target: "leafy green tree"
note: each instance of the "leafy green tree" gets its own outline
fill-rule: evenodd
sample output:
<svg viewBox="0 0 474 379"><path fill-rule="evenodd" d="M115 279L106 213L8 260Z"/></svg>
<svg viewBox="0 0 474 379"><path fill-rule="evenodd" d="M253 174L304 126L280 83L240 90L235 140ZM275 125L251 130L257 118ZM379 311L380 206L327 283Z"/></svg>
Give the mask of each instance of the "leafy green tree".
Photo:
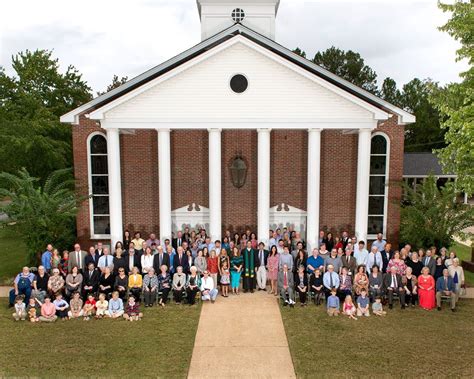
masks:
<svg viewBox="0 0 474 379"><path fill-rule="evenodd" d="M460 193L455 183L451 182L446 183L444 187L438 188L435 177L431 176L426 179L424 183L416 186L416 190L405 184L404 188L406 195L405 201L401 209L401 217L400 236L402 241L409 243L418 248L432 246L443 247L450 247L453 243L453 237L457 236L466 239L474 236L474 234L463 231L467 228L474 225L474 207L463 203L458 200Z"/></svg>
<svg viewBox="0 0 474 379"><path fill-rule="evenodd" d="M457 60L467 60L470 69L460 74L462 82L449 84L443 89L433 94L432 100L441 115L441 125L446 131L444 136L446 144L445 148L437 150L445 171L457 173L458 185L469 194L474 193L474 65L474 8L472 1L464 2L459 1L452 4L439 3L439 7L445 12L451 12L451 17L446 24L439 29L444 31L460 42L461 46L457 51Z"/></svg>
<svg viewBox="0 0 474 379"><path fill-rule="evenodd" d="M67 248L74 242L75 234L75 216L77 212L80 199L75 195L74 182L71 178L70 169L57 170L50 174L43 185L39 185L38 180L30 175L24 168L16 174L0 173L0 198L7 198L11 201L0 207L0 212L4 212L8 217L6 227L13 228L24 241L31 255L32 263L38 252L42 251L47 243Z"/></svg>
<svg viewBox="0 0 474 379"><path fill-rule="evenodd" d="M293 50L293 53L297 54L304 58L306 58L306 52L302 50L298 47L297 48Z"/></svg>
<svg viewBox="0 0 474 379"><path fill-rule="evenodd" d="M62 124L58 121L61 115L91 99L90 89L82 79L81 74L72 66L67 67L65 72L60 71L59 61L53 58L51 51L44 50L28 51L17 54L12 59L12 66L16 74L8 76L0 66L0 146L0 171L13 173L25 167L32 176L40 178L43 183L50 173L55 170L72 166L72 155L71 126Z"/></svg>
<svg viewBox="0 0 474 379"><path fill-rule="evenodd" d="M423 80L415 78L403 86L401 97L400 106L416 116L416 122L405 127L405 151L412 152L430 152L437 148L441 148L445 146L444 137L445 132L440 125L440 116L438 111L430 101L431 94L438 89L438 85L429 79Z"/></svg>
<svg viewBox="0 0 474 379"><path fill-rule="evenodd" d="M100 96L114 89L119 87L124 84L128 81L128 77L127 76L119 78L117 75L114 75L112 81L112 83L108 85L106 91L102 92L97 92L97 95Z"/></svg>
<svg viewBox="0 0 474 379"><path fill-rule="evenodd" d="M380 93L380 97L385 100L394 105L396 105L400 107L402 106L402 95L400 91L397 87L395 80L389 77L387 77L384 81L381 88Z"/></svg>
<svg viewBox="0 0 474 379"><path fill-rule="evenodd" d="M375 94L378 94L377 81L377 76L374 70L367 65L365 63L364 59L357 53L351 50L345 51L332 46L332 47L322 52L317 52L313 60L313 62L356 85L366 90Z"/></svg>

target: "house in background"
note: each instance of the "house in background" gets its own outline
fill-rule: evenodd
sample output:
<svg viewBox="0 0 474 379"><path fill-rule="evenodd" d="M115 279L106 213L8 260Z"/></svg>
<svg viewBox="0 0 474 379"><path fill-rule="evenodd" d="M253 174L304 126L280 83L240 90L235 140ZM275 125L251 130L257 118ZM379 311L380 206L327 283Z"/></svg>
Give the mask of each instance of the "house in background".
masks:
<svg viewBox="0 0 474 379"><path fill-rule="evenodd" d="M447 181L456 181L456 175L451 173L444 173L438 158L435 154L428 152L422 152L418 153L404 153L403 179L407 184L414 188L419 184L424 182L426 178L432 175L437 178L437 183L438 187L442 187ZM474 204L474 197L469 197L464 193L460 200L467 204Z"/></svg>

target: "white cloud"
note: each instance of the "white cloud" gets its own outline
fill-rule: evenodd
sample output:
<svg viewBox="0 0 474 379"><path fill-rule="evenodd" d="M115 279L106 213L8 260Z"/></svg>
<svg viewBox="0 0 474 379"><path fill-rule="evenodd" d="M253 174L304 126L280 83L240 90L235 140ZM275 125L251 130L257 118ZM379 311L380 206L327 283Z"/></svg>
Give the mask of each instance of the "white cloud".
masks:
<svg viewBox="0 0 474 379"><path fill-rule="evenodd" d="M39 48L53 49L64 67L70 64L76 66L95 91L104 89L114 75L133 77L192 46L200 41L200 26L195 0L85 0L81 1L47 0L5 0L2 5L2 14L0 18L0 64L10 70L10 57L18 51ZM446 34L435 29L448 19L436 6L436 1L364 0L351 1L327 0L282 0L277 21L277 41L291 49L300 46L311 56L317 51L332 46L358 51L377 72L380 79L390 75L401 84L415 77L430 77L443 83L458 80L458 73L466 68L465 64L455 62L455 51L458 45Z"/></svg>

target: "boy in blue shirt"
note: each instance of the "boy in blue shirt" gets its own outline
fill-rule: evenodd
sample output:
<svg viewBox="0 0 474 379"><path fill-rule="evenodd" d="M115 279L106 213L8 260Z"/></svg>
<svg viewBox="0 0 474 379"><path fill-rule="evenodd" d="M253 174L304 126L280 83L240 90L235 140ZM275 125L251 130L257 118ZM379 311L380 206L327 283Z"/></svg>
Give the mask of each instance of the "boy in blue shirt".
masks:
<svg viewBox="0 0 474 379"><path fill-rule="evenodd" d="M328 297L327 302L327 312L329 316L338 316L340 312L340 301L338 297L336 296L337 290L333 287L331 290L331 295Z"/></svg>
<svg viewBox="0 0 474 379"><path fill-rule="evenodd" d="M362 288L360 296L357 299L357 316L364 316L369 317L370 315L369 307L370 303L369 299L367 296L367 292L364 288L363 290Z"/></svg>

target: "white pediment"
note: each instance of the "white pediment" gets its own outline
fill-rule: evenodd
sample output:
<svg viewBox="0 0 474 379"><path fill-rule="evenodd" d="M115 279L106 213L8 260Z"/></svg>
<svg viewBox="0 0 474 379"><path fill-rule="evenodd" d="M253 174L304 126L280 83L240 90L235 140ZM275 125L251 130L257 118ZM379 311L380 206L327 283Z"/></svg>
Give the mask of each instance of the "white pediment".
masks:
<svg viewBox="0 0 474 379"><path fill-rule="evenodd" d="M287 227L299 232L304 239L306 235L306 220L307 212L298 208L292 206L285 203L280 203L270 208L270 228L274 230L278 228Z"/></svg>
<svg viewBox="0 0 474 379"><path fill-rule="evenodd" d="M91 118L114 123L140 122L147 123L176 123L216 121L229 122L308 122L319 121L334 122L344 120L356 122L366 122L386 118L386 113L243 37L235 37L142 86L91 113ZM232 76L238 73L244 74L250 82L247 91L241 94L233 93L229 86L229 82Z"/></svg>
<svg viewBox="0 0 474 379"><path fill-rule="evenodd" d="M195 203L193 203L186 206L176 209L171 212L172 226L172 232L175 233L180 230L184 230L187 226L191 229L197 230L200 228L209 229L209 209Z"/></svg>

